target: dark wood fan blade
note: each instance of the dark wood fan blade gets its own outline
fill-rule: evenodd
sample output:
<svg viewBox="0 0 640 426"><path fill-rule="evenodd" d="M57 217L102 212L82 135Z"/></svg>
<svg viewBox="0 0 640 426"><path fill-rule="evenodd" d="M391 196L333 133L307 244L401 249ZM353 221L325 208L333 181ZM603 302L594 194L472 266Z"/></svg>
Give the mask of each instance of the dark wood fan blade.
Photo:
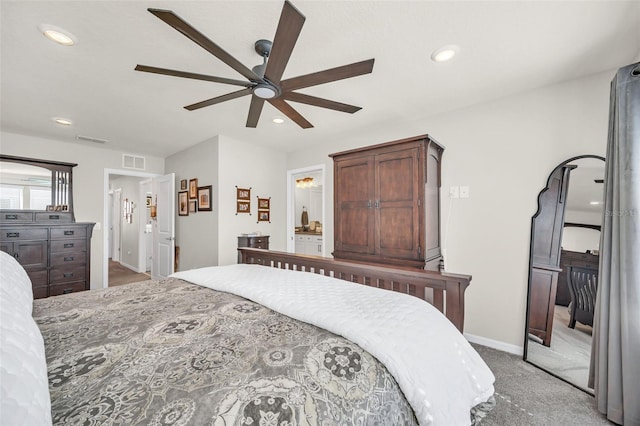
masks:
<svg viewBox="0 0 640 426"><path fill-rule="evenodd" d="M304 129L315 127L308 121L292 107L281 98L276 98L274 99L269 99L268 102L270 103L298 125Z"/></svg>
<svg viewBox="0 0 640 426"><path fill-rule="evenodd" d="M258 122L264 103L264 99L258 97L254 95L251 101L249 112L246 124L246 127L255 128L257 127Z"/></svg>
<svg viewBox="0 0 640 426"><path fill-rule="evenodd" d="M137 65L134 70L139 71L158 74L179 77L220 83L234 85L246 87L250 87L254 85L252 82L237 80L219 77L187 72L142 65Z"/></svg>
<svg viewBox="0 0 640 426"><path fill-rule="evenodd" d="M262 81L261 77L256 74L250 69L245 66L223 49L187 23L170 10L166 10L150 8L147 10L166 23L203 48L248 79L252 81Z"/></svg>
<svg viewBox="0 0 640 426"><path fill-rule="evenodd" d="M188 110L191 111L223 102L229 100L244 96L252 93L252 88L247 88L242 90L223 95L203 101L183 107Z"/></svg>
<svg viewBox="0 0 640 426"><path fill-rule="evenodd" d="M326 70L288 79L281 82L281 87L283 92L287 92L299 89L318 85L343 79L345 79L361 75L371 73L374 65L374 59L370 59L365 61L355 63Z"/></svg>
<svg viewBox="0 0 640 426"><path fill-rule="evenodd" d="M285 1L281 14L278 26L274 38L265 73L265 77L275 84L279 83L287 64L302 28L306 18L288 1Z"/></svg>
<svg viewBox="0 0 640 426"><path fill-rule="evenodd" d="M351 105L312 96L300 93L292 92L288 92L283 95L284 99L291 101L310 105L334 110L353 114L363 108Z"/></svg>

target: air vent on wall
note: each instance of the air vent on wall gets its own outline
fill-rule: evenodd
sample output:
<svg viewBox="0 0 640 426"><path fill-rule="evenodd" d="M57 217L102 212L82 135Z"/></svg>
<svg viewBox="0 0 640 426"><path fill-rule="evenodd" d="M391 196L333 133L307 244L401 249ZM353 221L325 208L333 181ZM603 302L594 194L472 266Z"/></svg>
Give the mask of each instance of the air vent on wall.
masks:
<svg viewBox="0 0 640 426"><path fill-rule="evenodd" d="M122 164L123 168L135 169L140 170L145 170L145 157L136 156L127 154L123 154L123 162Z"/></svg>
<svg viewBox="0 0 640 426"><path fill-rule="evenodd" d="M86 141L96 143L105 144L109 141L106 140L93 137L85 136L81 135L77 135L76 138L78 140Z"/></svg>

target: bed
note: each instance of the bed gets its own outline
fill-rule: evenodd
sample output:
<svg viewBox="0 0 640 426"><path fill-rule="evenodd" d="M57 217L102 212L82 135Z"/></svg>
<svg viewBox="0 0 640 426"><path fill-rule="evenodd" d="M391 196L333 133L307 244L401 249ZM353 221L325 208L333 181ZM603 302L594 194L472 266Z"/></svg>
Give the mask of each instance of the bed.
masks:
<svg viewBox="0 0 640 426"><path fill-rule="evenodd" d="M275 425L462 425L478 423L493 406L493 374L449 319L422 299L426 297L458 322L464 310L455 302L462 298L470 277L374 267L255 249L241 249L243 264L183 271L168 278L32 301L29 278L13 258L0 251L1 277L2 344L0 352L1 424L26 424Z"/></svg>

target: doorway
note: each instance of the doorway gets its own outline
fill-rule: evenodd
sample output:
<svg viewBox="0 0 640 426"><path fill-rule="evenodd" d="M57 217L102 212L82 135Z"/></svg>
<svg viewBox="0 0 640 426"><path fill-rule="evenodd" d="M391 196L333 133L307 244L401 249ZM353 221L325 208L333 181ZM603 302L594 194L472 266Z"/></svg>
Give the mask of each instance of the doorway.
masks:
<svg viewBox="0 0 640 426"><path fill-rule="evenodd" d="M287 252L325 256L327 248L324 237L327 231L325 224L326 189L325 184L325 165L321 164L287 171Z"/></svg>
<svg viewBox="0 0 640 426"><path fill-rule="evenodd" d="M124 170L105 169L104 180L104 207L103 222L107 228L103 251L103 287L128 283L148 279L147 270L147 251L149 211L147 207L147 196L150 191L151 179L159 175L150 173Z"/></svg>

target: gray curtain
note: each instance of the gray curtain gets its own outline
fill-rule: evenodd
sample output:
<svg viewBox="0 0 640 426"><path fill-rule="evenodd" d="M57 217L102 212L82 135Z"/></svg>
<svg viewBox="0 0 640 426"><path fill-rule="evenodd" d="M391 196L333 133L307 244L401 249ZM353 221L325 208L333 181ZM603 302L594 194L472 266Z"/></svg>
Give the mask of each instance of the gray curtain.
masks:
<svg viewBox="0 0 640 426"><path fill-rule="evenodd" d="M593 331L593 341L589 380L595 391L597 408L613 422L626 425L640 425L640 62L619 69L611 85L610 117L605 176L603 225L601 236L598 292Z"/></svg>

